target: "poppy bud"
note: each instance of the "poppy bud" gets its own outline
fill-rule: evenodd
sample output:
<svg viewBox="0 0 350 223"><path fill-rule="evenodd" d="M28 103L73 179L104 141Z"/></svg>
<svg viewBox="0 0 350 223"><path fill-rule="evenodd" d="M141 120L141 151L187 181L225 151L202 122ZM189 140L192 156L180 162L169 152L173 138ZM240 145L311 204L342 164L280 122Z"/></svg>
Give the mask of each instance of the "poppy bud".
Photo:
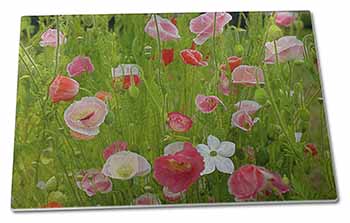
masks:
<svg viewBox="0 0 350 223"><path fill-rule="evenodd" d="M303 21L299 20L298 20L294 22L296 29L297 30L299 31L303 29L304 27Z"/></svg>
<svg viewBox="0 0 350 223"><path fill-rule="evenodd" d="M151 56L152 52L152 47L150 46L145 46L144 49L144 54L148 60Z"/></svg>
<svg viewBox="0 0 350 223"><path fill-rule="evenodd" d="M308 121L310 118L310 113L306 108L302 108L300 111L300 118L304 121Z"/></svg>
<svg viewBox="0 0 350 223"><path fill-rule="evenodd" d="M274 24L275 25L271 25L268 31L268 40L271 41L281 38L283 35L283 31L278 26Z"/></svg>
<svg viewBox="0 0 350 223"><path fill-rule="evenodd" d="M47 192L48 191L54 191L57 187L57 180L55 176L52 176L46 183Z"/></svg>
<svg viewBox="0 0 350 223"><path fill-rule="evenodd" d="M257 102L262 105L266 103L267 99L267 95L266 91L262 88L258 88L255 92L254 98L256 102L257 100Z"/></svg>
<svg viewBox="0 0 350 223"><path fill-rule="evenodd" d="M244 53L244 47L240 44L236 44L234 47L234 49L235 55L241 57Z"/></svg>

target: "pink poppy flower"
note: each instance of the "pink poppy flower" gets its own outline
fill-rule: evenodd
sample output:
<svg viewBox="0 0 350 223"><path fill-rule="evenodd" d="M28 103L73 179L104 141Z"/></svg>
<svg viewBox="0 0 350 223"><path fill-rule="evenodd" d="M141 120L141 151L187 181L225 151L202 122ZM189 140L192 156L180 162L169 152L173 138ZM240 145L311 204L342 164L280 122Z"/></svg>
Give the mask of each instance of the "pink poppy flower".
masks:
<svg viewBox="0 0 350 223"><path fill-rule="evenodd" d="M85 72L87 73L91 73L94 71L94 67L89 57L82 56L78 56L74 58L71 63L68 64L66 69L70 77L80 76L81 74Z"/></svg>
<svg viewBox="0 0 350 223"><path fill-rule="evenodd" d="M156 195L150 193L146 193L142 195L135 199L134 204L137 205L157 205L161 204L160 200L159 199Z"/></svg>
<svg viewBox="0 0 350 223"><path fill-rule="evenodd" d="M304 49L303 42L299 40L294 36L285 36L283 37L282 37L276 41L276 45L279 63L283 63L294 60L303 60L304 58ZM276 51L274 46L274 42L267 42L265 45L265 57L264 62L267 64L274 64L276 59Z"/></svg>
<svg viewBox="0 0 350 223"><path fill-rule="evenodd" d="M76 176L77 181L77 185L81 190L85 191L88 196L90 197L96 195L97 192L103 193L107 193L111 191L112 191L112 183L110 179L104 175L99 171L95 169L90 169L81 173Z"/></svg>
<svg viewBox="0 0 350 223"><path fill-rule="evenodd" d="M135 64L119 64L117 68L113 68L112 71L112 78L116 81L122 81L122 85L123 89L128 89L133 85L138 86L141 82L140 74L138 66Z"/></svg>
<svg viewBox="0 0 350 223"><path fill-rule="evenodd" d="M199 179L200 175L204 168L204 162L202 157L197 150L193 147L191 143L184 143L184 149L174 154L166 155L156 158L154 162L154 176L157 182L168 189L171 193L177 193L186 191L191 185Z"/></svg>
<svg viewBox="0 0 350 223"><path fill-rule="evenodd" d="M265 183L265 179L263 174L257 166L253 165L246 165L241 167L237 170L229 177L228 184L229 193L235 196L235 199L241 201L255 199L258 193L263 187Z"/></svg>
<svg viewBox="0 0 350 223"><path fill-rule="evenodd" d="M170 202L176 202L180 200L181 200L182 197L184 193L182 192L174 193L170 191L169 190L167 187L163 187L163 195L166 200Z"/></svg>
<svg viewBox="0 0 350 223"><path fill-rule="evenodd" d="M178 132L186 132L190 130L193 122L191 118L179 112L172 112L168 113L167 123L170 129L171 128L173 131Z"/></svg>
<svg viewBox="0 0 350 223"><path fill-rule="evenodd" d="M292 12L276 12L275 19L275 23L279 26L287 27L291 26L294 22L296 18L296 14Z"/></svg>
<svg viewBox="0 0 350 223"><path fill-rule="evenodd" d="M64 118L65 122L69 128L73 131L83 135L90 136L96 136L99 132L99 126L103 123L108 112L107 105L101 100L96 97L84 97L79 101L73 103L65 110L64 114Z"/></svg>
<svg viewBox="0 0 350 223"><path fill-rule="evenodd" d="M180 52L180 54L181 58L183 62L183 63L194 66L208 66L208 63L205 61L203 61L203 57L201 53L199 51L192 49L185 49Z"/></svg>
<svg viewBox="0 0 350 223"><path fill-rule="evenodd" d="M192 40L198 45L201 45L208 39L213 36L214 32L214 20L215 13L213 12L210 12L203 14L195 18L190 21L190 31L196 34L197 34L196 38ZM231 21L232 17L230 14L223 12L220 12L216 13L215 35L217 35L223 32L223 29L226 24L230 21Z"/></svg>
<svg viewBox="0 0 350 223"><path fill-rule="evenodd" d="M196 107L203 113L210 113L214 111L217 107L220 102L224 107L226 110L226 108L223 103L218 97L214 96L197 95L195 101Z"/></svg>
<svg viewBox="0 0 350 223"><path fill-rule="evenodd" d="M53 103L56 103L60 101L69 101L71 100L78 94L79 90L79 83L71 78L60 75L57 75L53 81L51 83L49 87L49 95Z"/></svg>
<svg viewBox="0 0 350 223"><path fill-rule="evenodd" d="M256 113L261 107L262 106L258 103L254 101L248 100L243 100L238 102L233 106L237 107L235 108L241 111L244 111L251 115Z"/></svg>
<svg viewBox="0 0 350 223"><path fill-rule="evenodd" d="M226 75L223 71L220 76L220 80L218 86L219 91L224 95L227 96L229 96L231 90L230 89L230 82L229 77L228 79Z"/></svg>
<svg viewBox="0 0 350 223"><path fill-rule="evenodd" d="M168 41L173 40L181 38L180 37L177 27L169 20L156 15L156 17L158 28L160 39L162 41ZM157 39L157 26L154 17L153 15L147 23L144 30L148 35L155 39Z"/></svg>
<svg viewBox="0 0 350 223"><path fill-rule="evenodd" d="M90 140L95 138L95 135L86 135L76 132L72 130L70 130L70 135L74 138L78 140L82 140L85 141Z"/></svg>
<svg viewBox="0 0 350 223"><path fill-rule="evenodd" d="M289 186L283 183L281 178L278 174L271 172L265 168L249 164L250 165L245 165L241 167L233 173L230 177L228 181L228 185L229 193L235 196L235 199L238 201L255 200L260 192L267 192L265 191L272 192L274 188L281 194L285 193L289 191Z"/></svg>
<svg viewBox="0 0 350 223"><path fill-rule="evenodd" d="M41 40L39 43L40 46L45 47L47 46L52 47L56 47L57 45L57 30L55 29L48 29L48 30L44 32L41 36ZM59 41L60 45L66 43L66 38L65 38L63 33L60 30L59 35Z"/></svg>
<svg viewBox="0 0 350 223"><path fill-rule="evenodd" d="M252 128L258 119L254 119L254 121L251 116L245 111L240 110L232 114L231 122L233 127L237 127L244 131L249 132Z"/></svg>
<svg viewBox="0 0 350 223"><path fill-rule="evenodd" d="M241 84L248 87L256 85L258 80L258 84L264 84L264 77L262 69L254 66L242 65L240 65L233 70L232 74L232 78L233 84Z"/></svg>
<svg viewBox="0 0 350 223"><path fill-rule="evenodd" d="M239 57L235 56L231 56L227 58L227 62L229 65L230 70L231 72L242 63L242 59ZM226 64L222 64L221 63L220 68L222 71L226 71L227 67L226 69Z"/></svg>
<svg viewBox="0 0 350 223"><path fill-rule="evenodd" d="M126 151L128 147L128 143L123 141L116 141L110 145L106 148L105 148L103 152L103 156L104 160L107 160L109 157L117 152L124 151Z"/></svg>
<svg viewBox="0 0 350 223"><path fill-rule="evenodd" d="M110 177L114 179L124 180L128 180L134 177L139 176L144 176L151 172L151 167L148 161L142 156L136 153L128 151L121 151L113 154L114 155L109 156L104 165L102 171L103 174Z"/></svg>

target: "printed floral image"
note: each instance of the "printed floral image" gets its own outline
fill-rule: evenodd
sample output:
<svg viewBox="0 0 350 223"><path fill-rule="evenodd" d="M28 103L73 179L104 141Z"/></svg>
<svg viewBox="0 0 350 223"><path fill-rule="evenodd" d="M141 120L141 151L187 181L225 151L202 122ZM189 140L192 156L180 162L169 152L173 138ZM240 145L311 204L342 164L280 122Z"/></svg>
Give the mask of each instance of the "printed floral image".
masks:
<svg viewBox="0 0 350 223"><path fill-rule="evenodd" d="M11 202L13 210L121 207L156 207L170 205L260 203L273 202L332 201L337 199L330 145L319 70L317 66L317 53L310 12L285 12L233 12L169 13L100 15L28 16L22 17L19 59L18 86L12 196Z"/></svg>

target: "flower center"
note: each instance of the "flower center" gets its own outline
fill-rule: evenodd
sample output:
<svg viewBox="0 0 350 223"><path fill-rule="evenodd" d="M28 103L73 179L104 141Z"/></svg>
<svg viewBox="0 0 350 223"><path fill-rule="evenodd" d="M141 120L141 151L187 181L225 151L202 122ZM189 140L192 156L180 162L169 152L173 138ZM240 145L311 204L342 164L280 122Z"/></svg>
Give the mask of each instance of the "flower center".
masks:
<svg viewBox="0 0 350 223"><path fill-rule="evenodd" d="M217 156L217 152L215 150L211 150L213 151L209 151L211 152L209 153L211 157L213 157Z"/></svg>
<svg viewBox="0 0 350 223"><path fill-rule="evenodd" d="M116 175L117 175L124 178L128 178L133 172L133 167L130 165L126 165L122 166L116 170Z"/></svg>
<svg viewBox="0 0 350 223"><path fill-rule="evenodd" d="M169 161L169 169L173 171L176 171L183 172L191 169L191 164L186 162L177 162L176 160L172 159L170 160Z"/></svg>

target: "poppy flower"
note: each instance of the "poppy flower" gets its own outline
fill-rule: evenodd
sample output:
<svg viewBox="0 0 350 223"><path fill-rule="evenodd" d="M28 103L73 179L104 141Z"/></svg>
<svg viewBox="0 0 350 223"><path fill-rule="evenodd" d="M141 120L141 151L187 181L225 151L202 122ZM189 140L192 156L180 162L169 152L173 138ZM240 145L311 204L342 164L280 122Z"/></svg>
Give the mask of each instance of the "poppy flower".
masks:
<svg viewBox="0 0 350 223"><path fill-rule="evenodd" d="M128 143L123 141L116 141L110 145L106 148L105 148L103 152L103 156L104 160L107 160L109 157L117 152L124 151L126 151L128 147Z"/></svg>
<svg viewBox="0 0 350 223"><path fill-rule="evenodd" d="M150 193L146 193L138 197L134 200L134 204L137 205L157 205L161 204L161 203L159 199L156 195Z"/></svg>
<svg viewBox="0 0 350 223"><path fill-rule="evenodd" d="M192 49L185 49L180 52L180 54L181 58L183 62L183 63L194 66L208 66L208 64L207 62L203 60L203 56L202 55L199 51Z"/></svg>
<svg viewBox="0 0 350 223"><path fill-rule="evenodd" d="M169 20L156 15L157 25L153 16L150 19L147 23L144 30L149 36L155 39L157 39L158 34L157 30L157 26L158 26L159 35L161 41L168 41L173 40L181 38L180 37L177 27Z"/></svg>
<svg viewBox="0 0 350 223"><path fill-rule="evenodd" d="M232 114L231 123L233 127L237 127L244 131L249 132L257 121L258 120L257 118L253 120L251 116L250 116L248 112L241 110L238 111Z"/></svg>
<svg viewBox="0 0 350 223"><path fill-rule="evenodd" d="M316 156L318 155L318 151L316 145L311 143L310 143L306 144L306 145L304 149L304 153L306 154L310 153L312 156Z"/></svg>
<svg viewBox="0 0 350 223"><path fill-rule="evenodd" d="M231 72L242 63L242 59L239 57L235 56L231 56L227 58L227 63L229 64L230 72ZM221 63L220 68L222 71L226 71L227 67L226 69L226 64L222 64Z"/></svg>
<svg viewBox="0 0 350 223"><path fill-rule="evenodd" d="M113 154L114 155L109 156L105 163L103 167L102 173L105 175L110 177L114 179L125 180L131 179L136 176L145 176L151 171L151 167L148 161L142 156L136 153L128 151L121 151Z"/></svg>
<svg viewBox="0 0 350 223"><path fill-rule="evenodd" d="M172 63L172 62L174 59L174 49L172 48L168 49L162 49L162 60L164 64L164 65L168 65L168 64Z"/></svg>
<svg viewBox="0 0 350 223"><path fill-rule="evenodd" d="M96 93L95 96L96 97L103 101L107 101L111 99L112 97L112 95L108 92L104 91L100 91Z"/></svg>
<svg viewBox="0 0 350 223"><path fill-rule="evenodd" d="M210 113L214 111L217 107L220 102L223 106L224 105L223 103L218 97L214 96L197 95L195 101L196 107L203 113Z"/></svg>
<svg viewBox="0 0 350 223"><path fill-rule="evenodd" d="M122 86L125 90L129 89L132 85L137 86L141 83L140 74L139 70L136 64L119 64L117 68L113 68L112 71L112 78L117 81L122 81Z"/></svg>
<svg viewBox="0 0 350 223"><path fill-rule="evenodd" d="M86 135L76 132L72 130L70 130L70 135L74 138L78 140L83 140L85 141L90 140L95 138L95 135Z"/></svg>
<svg viewBox="0 0 350 223"><path fill-rule="evenodd" d="M277 54L279 63L284 63L289 61L298 60L303 60L304 58L304 46L302 41L297 39L296 36L284 36L277 40L276 42ZM274 44L274 42L269 42L265 43L265 57L264 62L267 64L274 64L276 59L276 52Z"/></svg>
<svg viewBox="0 0 350 223"><path fill-rule="evenodd" d="M70 77L74 77L79 76L83 73L85 72L87 73L91 73L94 71L94 67L89 57L81 56L77 56L68 64L66 69Z"/></svg>
<svg viewBox="0 0 350 223"><path fill-rule="evenodd" d="M90 169L86 171L83 171L76 176L77 184L78 188L82 190L90 197L96 195L97 192L103 193L107 193L112 191L112 185L113 187L111 180L106 176L102 174L99 170L94 169Z"/></svg>
<svg viewBox="0 0 350 223"><path fill-rule="evenodd" d="M215 25L215 35L217 35L223 32L223 29L226 24L230 21L231 21L232 17L229 13L223 12L213 13L215 12L210 12L203 14L195 18L190 21L190 31L193 33L197 34L196 38L192 40L198 45L201 45L208 39L213 36L214 32L214 27ZM216 16L216 23L214 26L214 22L215 18L215 14Z"/></svg>
<svg viewBox="0 0 350 223"><path fill-rule="evenodd" d="M254 101L250 100L243 100L238 102L233 106L237 107L235 108L241 111L244 111L251 115L256 113L261 107L262 106L258 103Z"/></svg>
<svg viewBox="0 0 350 223"><path fill-rule="evenodd" d="M192 120L191 118L179 112L171 112L169 113L168 114L167 123L170 129L171 129L176 132L185 132L189 131L192 126L193 121Z"/></svg>
<svg viewBox="0 0 350 223"><path fill-rule="evenodd" d="M79 101L73 103L65 110L64 114L64 118L65 122L69 128L73 131L82 135L91 136L96 136L99 132L99 126L103 123L108 112L107 105L101 100L96 97L84 97Z"/></svg>
<svg viewBox="0 0 350 223"><path fill-rule="evenodd" d="M49 46L50 47L56 47L57 45L57 29L48 29L48 30L44 32L41 36L41 40L39 43L40 46L43 47ZM65 43L66 43L66 38L65 38L63 33L60 30L59 35L59 44L61 45Z"/></svg>
<svg viewBox="0 0 350 223"><path fill-rule="evenodd" d="M235 196L235 199L238 201L255 200L260 192L264 192L266 191L271 192L275 190L282 194L289 191L289 187L283 182L281 177L277 174L270 171L262 167L257 166L250 164L241 167L233 173L230 177L228 181L228 185L229 193Z"/></svg>
<svg viewBox="0 0 350 223"><path fill-rule="evenodd" d="M294 22L296 18L296 14L292 12L276 12L275 17L275 23L279 26L287 27L291 26Z"/></svg>
<svg viewBox="0 0 350 223"><path fill-rule="evenodd" d="M229 77L228 79L226 75L223 71L220 76L218 87L219 90L223 95L228 96L230 93L230 82Z"/></svg>
<svg viewBox="0 0 350 223"><path fill-rule="evenodd" d="M79 90L79 83L73 79L61 75L57 75L50 85L49 88L49 95L53 103L56 103L60 101L69 101L71 100L78 94Z"/></svg>
<svg viewBox="0 0 350 223"><path fill-rule="evenodd" d="M189 187L199 179L201 173L204 169L204 162L202 157L197 150L193 147L191 143L184 143L184 149L174 154L166 155L156 158L154 162L154 176L157 182L168 189L171 193L177 193L186 191Z"/></svg>
<svg viewBox="0 0 350 223"><path fill-rule="evenodd" d="M47 203L48 204L41 207L43 208L61 208L64 206L60 203L55 201L51 201Z"/></svg>
<svg viewBox="0 0 350 223"><path fill-rule="evenodd" d="M209 135L207 141L207 145L203 144L197 145L197 149L204 159L205 165L205 169L200 173L203 175L209 174L215 171L215 169L223 173L233 174L234 169L234 165L230 157L234 155L235 149L235 145L233 142L225 141L221 142L216 136Z"/></svg>
<svg viewBox="0 0 350 223"><path fill-rule="evenodd" d="M242 65L240 65L233 70L232 74L232 78L233 84L239 84L250 87L251 86L255 86L257 83L258 80L258 84L264 84L264 77L262 69L254 66Z"/></svg>

